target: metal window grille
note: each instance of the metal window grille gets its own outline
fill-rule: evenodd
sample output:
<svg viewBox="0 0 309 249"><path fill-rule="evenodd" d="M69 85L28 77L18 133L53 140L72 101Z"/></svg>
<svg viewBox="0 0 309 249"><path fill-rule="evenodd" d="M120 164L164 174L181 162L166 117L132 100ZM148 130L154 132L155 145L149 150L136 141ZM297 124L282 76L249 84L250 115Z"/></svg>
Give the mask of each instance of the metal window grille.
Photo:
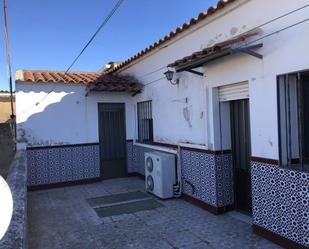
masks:
<svg viewBox="0 0 309 249"><path fill-rule="evenodd" d="M303 72L301 73L296 73L278 76L277 84L278 100L278 116L279 138L279 143L280 165L297 170L309 170L309 72Z"/></svg>
<svg viewBox="0 0 309 249"><path fill-rule="evenodd" d="M141 142L153 142L153 128L152 109L152 101L150 100L151 101L146 101L137 103L137 108L138 128L138 141Z"/></svg>

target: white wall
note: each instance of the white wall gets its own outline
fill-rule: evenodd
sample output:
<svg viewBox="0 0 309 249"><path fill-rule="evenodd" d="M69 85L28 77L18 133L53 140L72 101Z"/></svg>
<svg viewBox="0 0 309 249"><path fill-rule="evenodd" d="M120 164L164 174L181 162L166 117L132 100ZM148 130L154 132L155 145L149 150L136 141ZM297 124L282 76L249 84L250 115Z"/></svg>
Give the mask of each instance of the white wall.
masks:
<svg viewBox="0 0 309 249"><path fill-rule="evenodd" d="M309 37L307 31L309 27L308 22L276 34L262 40L264 47L258 51L264 56L263 61L248 55L236 55L216 61L199 70L206 73L204 78L185 72L177 75L180 79L180 86L172 86L164 79L149 84L150 82L162 78L166 68L156 71L174 61L217 42L226 40L260 25L274 18L308 4L308 0L276 0L272 1L262 0L251 0L247 1L238 1L212 17L204 21L206 25L191 33L185 32L186 36L168 44L136 62L121 73L126 74L132 74L146 85L143 93L134 99L138 101L153 99L154 131L155 140L174 143L187 142L194 144L203 144L212 149L220 149L216 130L218 126L213 98L214 89L218 86L245 81L249 81L252 148L252 155L270 158L278 158L277 102L276 91L276 75L299 70L309 69L308 57L305 52L309 43ZM260 28L259 38L307 18L309 14L309 8L307 8ZM189 110L190 123L185 119L183 114L184 110ZM187 97L188 104L182 100ZM233 9L236 5L239 5L237 9Z"/></svg>
<svg viewBox="0 0 309 249"><path fill-rule="evenodd" d="M154 136L156 141L170 143L189 143L197 145L204 145L210 149L218 150L221 148L218 133L218 118L216 98L216 88L221 85L249 81L252 155L269 158L278 158L278 137L276 80L277 75L295 71L309 69L309 61L306 53L309 42L308 32L309 28L308 22L276 34L262 40L264 47L258 51L264 56L263 61L248 55L235 55L219 60L199 69L205 73L204 77L185 72L176 75L180 80L179 86L173 86L163 78L166 68L161 68L172 62L199 50L243 33L283 14L308 4L308 0L272 0L239 0L213 15L197 26L184 32L179 36L163 46L138 60L121 72L133 75L145 84L144 92L133 99L129 96L105 94L90 96L86 102L83 87L63 85L52 93L38 106L31 107L51 89L52 85L36 85L34 93L21 83L17 87L17 115L19 126L24 126L30 136L29 141L40 144L51 143L69 143L92 142L97 141L97 116L96 103L105 101L127 102L127 132L128 138L137 138L136 131L136 102L147 100L153 100ZM260 28L259 37L266 35L307 18L309 14L309 7ZM54 106L63 106L63 111L55 112ZM61 105L54 105L62 99ZM49 111L52 115L43 115ZM31 91L25 95L24 91ZM32 108L29 112L26 108ZM53 117L57 117L57 123Z"/></svg>
<svg viewBox="0 0 309 249"><path fill-rule="evenodd" d="M69 84L55 83L57 84L47 83L23 83L17 82L16 87L16 107L17 121L18 139L21 139L21 134L25 132L25 136L29 146L55 145L58 144L73 144L98 142L98 112L97 107L98 103L111 102L126 103L126 121L127 139L133 139L135 123L134 118L134 107L133 100L130 94L120 93L91 93L86 97L85 95L86 91L84 85Z"/></svg>

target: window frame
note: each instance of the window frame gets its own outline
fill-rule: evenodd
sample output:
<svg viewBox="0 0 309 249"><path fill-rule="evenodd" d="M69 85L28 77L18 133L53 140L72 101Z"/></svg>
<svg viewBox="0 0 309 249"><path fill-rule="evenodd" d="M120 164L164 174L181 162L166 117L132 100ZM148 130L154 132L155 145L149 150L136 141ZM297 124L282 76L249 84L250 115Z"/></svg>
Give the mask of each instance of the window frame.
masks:
<svg viewBox="0 0 309 249"><path fill-rule="evenodd" d="M152 103L152 100L147 100L145 101L137 102L137 128L138 132L137 137L137 141L140 143L154 143L153 126ZM140 123L143 119L144 123Z"/></svg>
<svg viewBox="0 0 309 249"><path fill-rule="evenodd" d="M277 75L276 80L277 107L278 140L279 166L285 168L292 170L304 172L309 172L309 167L304 162L305 155L304 154L305 144L304 129L304 106L302 93L303 85L302 78L302 74L309 73L309 68L308 70L304 70ZM294 159L292 155L292 149L293 145L292 136L290 131L291 127L291 100L290 92L286 93L290 90L290 77L295 76L296 90L296 104L297 126L297 147L299 158ZM285 126L290 125L285 130L289 129L289 135L287 135L287 130L285 140L286 144L285 147L287 147L286 164L283 163L283 156L282 125L282 107L285 112ZM283 100L281 94L280 84L286 84L289 86L284 86L284 98ZM281 81L281 77L285 77L282 83ZM282 100L284 101L285 105L282 106ZM289 108L289 113L287 113L287 108ZM295 159L298 159L297 163Z"/></svg>

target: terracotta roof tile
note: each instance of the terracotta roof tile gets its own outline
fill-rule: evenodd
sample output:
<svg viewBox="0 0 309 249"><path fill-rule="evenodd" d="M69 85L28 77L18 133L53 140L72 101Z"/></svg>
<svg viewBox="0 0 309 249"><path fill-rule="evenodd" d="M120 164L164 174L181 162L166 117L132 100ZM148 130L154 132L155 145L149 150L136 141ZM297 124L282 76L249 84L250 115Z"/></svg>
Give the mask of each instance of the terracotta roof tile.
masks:
<svg viewBox="0 0 309 249"><path fill-rule="evenodd" d="M113 73L127 66L134 61L140 58L153 50L158 47L170 40L174 37L180 34L184 31L190 28L200 22L204 20L218 11L222 9L231 3L232 3L238 0L220 0L217 4L216 6L208 8L209 9L205 12L201 12L198 16L197 18L193 18L188 22L185 23L179 27L174 31L170 32L170 33L159 40L152 44L148 47L142 50L117 66L110 70L108 70L104 73Z"/></svg>
<svg viewBox="0 0 309 249"><path fill-rule="evenodd" d="M243 35L242 35L235 38L231 39L218 43L213 46L204 49L193 53L190 55L176 61L168 65L167 67L175 67L194 61L204 57L215 53L224 49L226 49L232 46L240 43L245 41L249 38L253 36L257 35L257 33L248 33Z"/></svg>
<svg viewBox="0 0 309 249"><path fill-rule="evenodd" d="M66 73L62 71L40 71L22 70L18 70L16 73L15 79L22 82L45 83L58 83L83 84L87 85L88 89L92 91L101 91L122 92L139 93L142 89L142 85L137 82L137 80L129 76L107 75L99 73L91 72L70 72Z"/></svg>

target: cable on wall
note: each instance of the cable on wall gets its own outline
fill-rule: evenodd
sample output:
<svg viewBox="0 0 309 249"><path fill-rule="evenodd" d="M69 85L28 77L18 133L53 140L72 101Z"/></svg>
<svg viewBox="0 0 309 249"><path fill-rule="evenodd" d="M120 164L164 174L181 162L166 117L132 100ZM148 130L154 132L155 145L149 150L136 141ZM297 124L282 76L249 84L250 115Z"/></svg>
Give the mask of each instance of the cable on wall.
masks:
<svg viewBox="0 0 309 249"><path fill-rule="evenodd" d="M249 30L243 33L243 34L252 32L253 31L269 24L285 17L297 12L306 8L309 7L309 4L308 4L306 5L305 5L301 7L291 11L279 16L264 23Z"/></svg>
<svg viewBox="0 0 309 249"><path fill-rule="evenodd" d="M150 75L154 73L162 70L163 69L167 68L168 67L165 66L161 67L157 69L155 69L155 70L144 74L140 76L136 76L140 79Z"/></svg>
<svg viewBox="0 0 309 249"><path fill-rule="evenodd" d="M246 43L246 45L251 44L258 41L262 40L271 36L279 33L286 30L304 23L308 21L309 21L309 18L308 18L301 21L285 27L281 29L275 31L271 33L259 38L252 41ZM271 23L289 15L296 12L308 7L309 7L309 4L295 10L289 12L285 14L266 22L252 29L241 34L239 35L247 34L245 33L251 32L256 29ZM161 77L161 78L154 80L144 84L144 88L145 87L152 84L162 80L166 78L165 77ZM143 77L149 75L153 73L161 70L167 66L163 66L165 67L161 67L153 71L147 73L139 77ZM35 104L36 106L40 104L54 89L52 89L52 90L48 92L46 96L41 100ZM243 46L239 46L240 49ZM33 108L28 108L31 109Z"/></svg>
<svg viewBox="0 0 309 249"><path fill-rule="evenodd" d="M166 78L165 77L161 77L161 78L154 80L150 82L144 84L144 86L147 86L154 83L162 80Z"/></svg>
<svg viewBox="0 0 309 249"><path fill-rule="evenodd" d="M309 18L307 18L303 20L293 24L285 27L281 29L277 30L266 35L251 41L246 43L246 45L248 45L264 39L276 34L280 33L281 32L291 28L297 26L306 22L309 21ZM240 49L243 46L239 46Z"/></svg>
<svg viewBox="0 0 309 249"><path fill-rule="evenodd" d="M244 35L253 31L260 28L272 23L290 15L304 9L309 7L309 4L308 4L294 10L288 12L270 20L255 27L251 29L240 34L237 35L239 36ZM136 77L139 79L140 79L147 76L159 71L165 68L166 68L166 66L162 66L164 67L161 67L152 71L146 73L141 76ZM279 32L281 31L277 31L275 32Z"/></svg>

